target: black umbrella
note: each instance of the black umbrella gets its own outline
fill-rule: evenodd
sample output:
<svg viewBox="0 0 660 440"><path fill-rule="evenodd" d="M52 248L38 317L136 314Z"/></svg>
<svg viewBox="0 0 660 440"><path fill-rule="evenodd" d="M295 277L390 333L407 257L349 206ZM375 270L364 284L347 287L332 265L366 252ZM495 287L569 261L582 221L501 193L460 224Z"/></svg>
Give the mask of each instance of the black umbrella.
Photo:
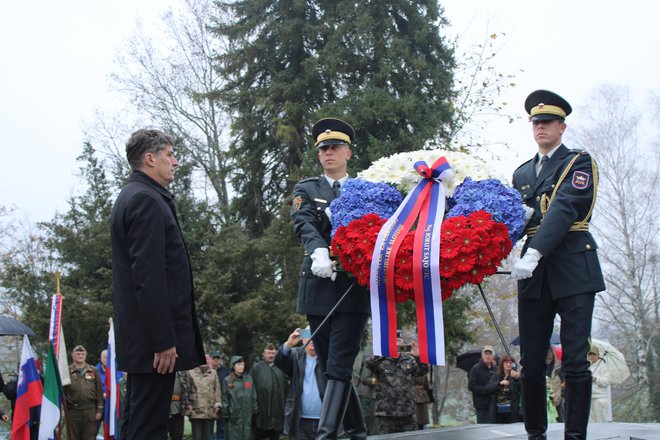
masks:
<svg viewBox="0 0 660 440"><path fill-rule="evenodd" d="M34 331L29 327L16 319L4 316L0 316L0 336L18 335L22 335L35 336Z"/></svg>
<svg viewBox="0 0 660 440"><path fill-rule="evenodd" d="M560 338L559 334L553 331L549 342L553 345L557 345L561 344ZM520 336L517 336L513 341L512 339L511 344L516 346L520 345Z"/></svg>
<svg viewBox="0 0 660 440"><path fill-rule="evenodd" d="M458 355L456 359L456 367L461 369L469 373L472 367L481 360L482 349L472 349L468 351Z"/></svg>

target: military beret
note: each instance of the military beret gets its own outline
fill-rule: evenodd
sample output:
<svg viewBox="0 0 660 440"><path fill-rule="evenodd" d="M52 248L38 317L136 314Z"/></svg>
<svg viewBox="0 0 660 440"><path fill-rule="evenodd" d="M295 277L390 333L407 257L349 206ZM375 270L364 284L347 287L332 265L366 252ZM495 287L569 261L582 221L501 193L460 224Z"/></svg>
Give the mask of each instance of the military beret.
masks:
<svg viewBox="0 0 660 440"><path fill-rule="evenodd" d="M72 352L87 352L87 351L84 346L80 345L78 345L73 348Z"/></svg>
<svg viewBox="0 0 660 440"><path fill-rule="evenodd" d="M529 95L525 101L525 109L529 115L529 120L532 121L542 120L563 119L573 111L570 105L564 98L553 92L546 90L536 90Z"/></svg>
<svg viewBox="0 0 660 440"><path fill-rule="evenodd" d="M313 124L312 133L316 147L319 148L329 145L338 144L351 144L355 134L354 129L346 122L336 118L324 118Z"/></svg>

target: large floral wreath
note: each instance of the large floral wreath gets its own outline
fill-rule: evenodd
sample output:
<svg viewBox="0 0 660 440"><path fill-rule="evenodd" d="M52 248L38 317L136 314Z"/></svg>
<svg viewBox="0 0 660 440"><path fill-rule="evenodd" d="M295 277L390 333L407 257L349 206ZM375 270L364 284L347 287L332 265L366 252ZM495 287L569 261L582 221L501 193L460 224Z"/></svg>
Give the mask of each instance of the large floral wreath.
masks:
<svg viewBox="0 0 660 440"><path fill-rule="evenodd" d="M455 290L468 283L481 283L485 277L496 273L501 261L510 253L512 246L522 235L524 224L524 211L519 193L513 188L502 183L484 161L464 153L433 150L397 154L380 160L345 184L341 196L333 201L330 206L333 228L332 251L340 260L343 269L354 275L360 285L369 286L370 271L375 244L381 228L397 209L403 200L402 194L409 193L421 178L412 165L421 160L431 164L441 156L446 157L454 175L442 182L447 196L447 211L442 222L440 240L440 275L442 300L449 298ZM413 298L413 241L415 230L407 233L394 259L396 302L402 302Z"/></svg>

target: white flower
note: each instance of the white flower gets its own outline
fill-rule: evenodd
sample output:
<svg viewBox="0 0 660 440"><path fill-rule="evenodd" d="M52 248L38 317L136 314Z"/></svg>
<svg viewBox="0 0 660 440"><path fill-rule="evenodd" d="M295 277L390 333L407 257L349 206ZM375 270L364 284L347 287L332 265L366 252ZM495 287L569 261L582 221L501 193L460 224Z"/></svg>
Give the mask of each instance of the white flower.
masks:
<svg viewBox="0 0 660 440"><path fill-rule="evenodd" d="M418 150L418 151L399 153L377 160L367 169L359 173L357 177L368 181L389 183L395 186L404 193L410 192L417 184L422 177L417 172L414 168L414 162L423 161L430 167L439 158L444 156L452 169L452 176L442 182L447 196L451 196L456 188L467 176L474 180L495 179L504 180L498 173L494 172L485 161L475 156L466 153L438 150Z"/></svg>

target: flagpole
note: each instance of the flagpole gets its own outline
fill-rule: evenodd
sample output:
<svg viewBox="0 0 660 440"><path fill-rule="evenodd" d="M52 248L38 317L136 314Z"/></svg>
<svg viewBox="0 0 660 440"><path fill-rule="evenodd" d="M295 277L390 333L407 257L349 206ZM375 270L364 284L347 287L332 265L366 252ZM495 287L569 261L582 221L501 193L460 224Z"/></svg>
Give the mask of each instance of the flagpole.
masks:
<svg viewBox="0 0 660 440"><path fill-rule="evenodd" d="M63 395L62 404L64 415L65 425L67 434L67 438L71 438L72 436L70 429L70 423L66 399ZM61 298L63 298L60 288L61 273L58 271L55 272L56 288L56 295ZM58 425L58 440L61 440L62 429L61 426L62 420L61 416ZM58 341L54 341L59 345L59 339Z"/></svg>

